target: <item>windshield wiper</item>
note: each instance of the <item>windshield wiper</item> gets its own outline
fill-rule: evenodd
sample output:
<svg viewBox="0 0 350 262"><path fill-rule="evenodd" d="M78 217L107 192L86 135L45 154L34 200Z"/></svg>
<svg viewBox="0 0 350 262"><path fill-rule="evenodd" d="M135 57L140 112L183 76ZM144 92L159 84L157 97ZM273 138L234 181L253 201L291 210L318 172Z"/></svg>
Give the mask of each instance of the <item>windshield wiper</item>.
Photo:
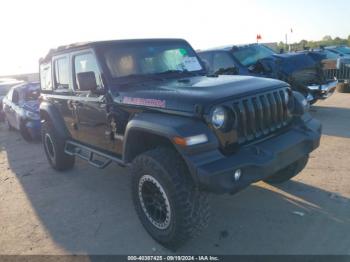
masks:
<svg viewBox="0 0 350 262"><path fill-rule="evenodd" d="M184 74L182 73L187 73L190 71L186 70L167 70L162 72L156 73L154 74L161 75L166 74L177 73Z"/></svg>
<svg viewBox="0 0 350 262"><path fill-rule="evenodd" d="M203 70L197 71L180 70L166 70L168 71L159 72L161 73L156 73L156 75L160 75L173 74L178 74L182 76L185 75L189 75L194 76L203 75L205 74L201 71Z"/></svg>

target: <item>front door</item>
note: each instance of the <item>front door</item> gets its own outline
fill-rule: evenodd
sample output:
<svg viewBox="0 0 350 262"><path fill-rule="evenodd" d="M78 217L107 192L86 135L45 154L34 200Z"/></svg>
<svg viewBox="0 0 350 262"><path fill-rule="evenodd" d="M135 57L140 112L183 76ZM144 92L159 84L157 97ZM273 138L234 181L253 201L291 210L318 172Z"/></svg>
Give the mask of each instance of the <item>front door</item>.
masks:
<svg viewBox="0 0 350 262"><path fill-rule="evenodd" d="M98 64L93 51L84 51L74 53L72 56L73 77L72 78L73 84L75 91L75 101L72 103L76 111L76 139L84 143L109 151L116 153L116 142L111 136L111 124L107 117L107 107L104 94L104 89ZM93 72L96 80L97 92L86 91L82 91L77 80L77 74L85 72Z"/></svg>

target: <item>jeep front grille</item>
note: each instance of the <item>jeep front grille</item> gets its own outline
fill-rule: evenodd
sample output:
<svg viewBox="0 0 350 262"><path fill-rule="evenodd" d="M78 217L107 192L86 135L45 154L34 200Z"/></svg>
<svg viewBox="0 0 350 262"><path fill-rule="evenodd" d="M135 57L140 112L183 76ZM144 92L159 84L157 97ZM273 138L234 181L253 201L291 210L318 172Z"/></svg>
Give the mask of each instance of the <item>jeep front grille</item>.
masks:
<svg viewBox="0 0 350 262"><path fill-rule="evenodd" d="M258 139L268 135L287 126L291 117L288 111L287 102L288 104L287 97L289 97L289 93L287 88L282 88L280 89L264 93L257 94L253 96L240 99L233 102L233 109L236 119L238 138L238 143L240 144Z"/></svg>
<svg viewBox="0 0 350 262"><path fill-rule="evenodd" d="M349 80L350 78L350 63L348 64L342 65L337 69L324 69L325 74L327 79L330 80L334 80L335 78L340 81Z"/></svg>

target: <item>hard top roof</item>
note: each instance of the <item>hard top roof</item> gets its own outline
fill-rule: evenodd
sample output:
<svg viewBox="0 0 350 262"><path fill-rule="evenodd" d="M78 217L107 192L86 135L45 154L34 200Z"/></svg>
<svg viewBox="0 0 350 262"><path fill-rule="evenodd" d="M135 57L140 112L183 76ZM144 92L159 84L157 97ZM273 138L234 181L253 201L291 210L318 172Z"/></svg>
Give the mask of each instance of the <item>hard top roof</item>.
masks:
<svg viewBox="0 0 350 262"><path fill-rule="evenodd" d="M58 47L54 49L51 49L45 57L40 59L39 61L42 62L49 60L52 56L72 51L91 47L109 45L114 44L141 43L151 43L168 42L181 41L185 41L184 39L172 38L156 38L154 39L134 39L116 40L98 41L80 42L67 45L63 45Z"/></svg>
<svg viewBox="0 0 350 262"><path fill-rule="evenodd" d="M40 83L36 81L37 82L25 82L14 85L13 88L19 90L27 89L29 87L37 87L39 90L40 86Z"/></svg>

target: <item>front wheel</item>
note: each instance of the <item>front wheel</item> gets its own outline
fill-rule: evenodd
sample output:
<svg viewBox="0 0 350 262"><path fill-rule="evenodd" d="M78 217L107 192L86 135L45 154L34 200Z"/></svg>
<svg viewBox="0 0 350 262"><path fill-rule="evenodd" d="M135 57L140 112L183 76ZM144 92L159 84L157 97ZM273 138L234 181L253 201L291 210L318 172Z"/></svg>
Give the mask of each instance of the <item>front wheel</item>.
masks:
<svg viewBox="0 0 350 262"><path fill-rule="evenodd" d="M270 184L279 184L285 182L289 180L295 176L303 170L308 162L309 157L308 155L303 157L291 164L285 168L279 171L270 177L269 177L263 181Z"/></svg>
<svg viewBox="0 0 350 262"><path fill-rule="evenodd" d="M140 155L133 162L132 196L137 213L143 225L150 235L157 241L168 248L175 249L191 238L198 234L207 226L209 218L209 212L208 195L195 188L184 162L174 150L166 148L156 148Z"/></svg>
<svg viewBox="0 0 350 262"><path fill-rule="evenodd" d="M42 141L47 158L51 166L55 169L59 171L64 171L70 169L74 166L75 161L75 157L69 155L64 152L65 142L66 142L64 138L60 137L54 129L49 121L45 121L42 125Z"/></svg>
<svg viewBox="0 0 350 262"><path fill-rule="evenodd" d="M21 120L20 125L20 133L21 135L25 141L29 142L33 140L31 134L29 132L27 127L26 126L25 121Z"/></svg>

